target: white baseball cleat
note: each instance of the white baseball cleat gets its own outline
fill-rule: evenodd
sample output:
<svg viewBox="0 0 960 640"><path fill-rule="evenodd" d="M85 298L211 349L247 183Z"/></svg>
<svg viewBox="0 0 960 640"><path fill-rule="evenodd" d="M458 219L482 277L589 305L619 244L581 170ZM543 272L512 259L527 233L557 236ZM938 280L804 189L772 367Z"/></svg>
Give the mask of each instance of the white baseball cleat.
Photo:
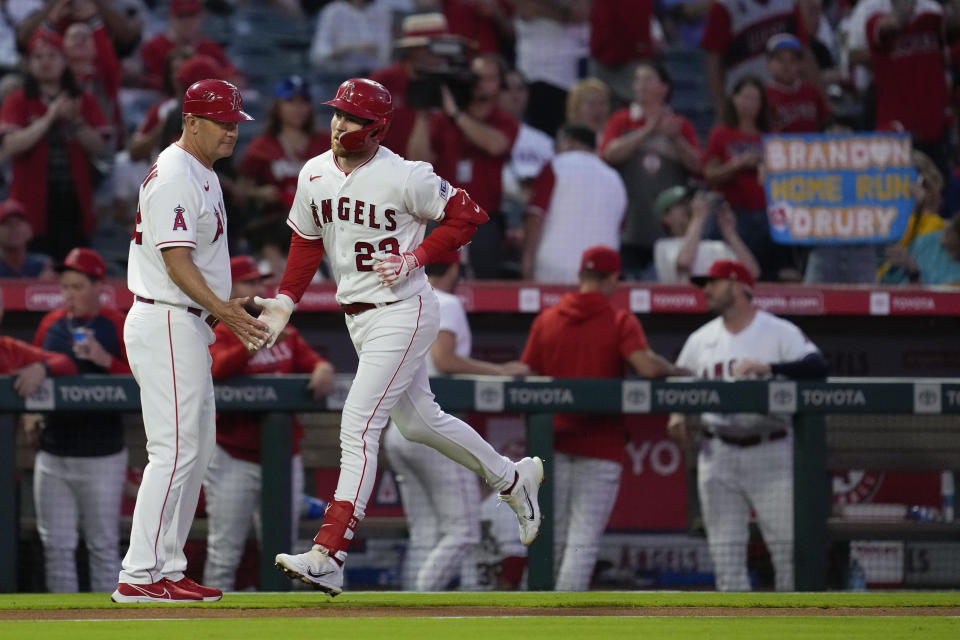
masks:
<svg viewBox="0 0 960 640"><path fill-rule="evenodd" d="M289 577L300 580L332 596L336 596L342 592L343 578L343 567L331 559L326 549L318 545L314 545L310 551L298 555L278 554L275 558L275 565Z"/></svg>
<svg viewBox="0 0 960 640"><path fill-rule="evenodd" d="M541 513L538 500L538 491L544 476L542 460L538 457L526 457L516 463L517 480L511 491L507 494L501 493L499 497L500 501L507 503L514 511L518 518L521 542L525 545L531 544L538 535L541 522Z"/></svg>

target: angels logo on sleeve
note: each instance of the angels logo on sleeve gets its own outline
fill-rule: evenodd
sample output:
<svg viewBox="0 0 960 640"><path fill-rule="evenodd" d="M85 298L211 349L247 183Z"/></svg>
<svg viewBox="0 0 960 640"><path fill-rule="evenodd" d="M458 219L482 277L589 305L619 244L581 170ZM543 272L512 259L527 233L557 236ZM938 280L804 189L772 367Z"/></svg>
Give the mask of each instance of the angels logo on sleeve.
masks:
<svg viewBox="0 0 960 640"><path fill-rule="evenodd" d="M185 210L182 206L178 205L174 210L175 215L173 226L173 231L180 230L187 231L187 226L183 214Z"/></svg>

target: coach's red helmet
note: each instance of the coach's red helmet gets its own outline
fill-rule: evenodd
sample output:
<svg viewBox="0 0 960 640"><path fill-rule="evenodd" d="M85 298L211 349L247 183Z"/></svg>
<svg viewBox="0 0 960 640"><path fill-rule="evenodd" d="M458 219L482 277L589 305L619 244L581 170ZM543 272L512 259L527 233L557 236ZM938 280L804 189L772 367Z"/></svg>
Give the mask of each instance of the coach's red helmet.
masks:
<svg viewBox="0 0 960 640"><path fill-rule="evenodd" d="M230 82L217 79L203 79L189 86L185 93L183 103L183 114L199 116L222 122L230 122L251 121L255 119L243 111L242 97L238 88Z"/></svg>
<svg viewBox="0 0 960 640"><path fill-rule="evenodd" d="M352 152L366 151L377 146L386 134L394 114L391 94L381 83L364 78L355 78L344 81L340 86L334 99L323 103L348 114L371 121L358 131L341 134L338 140L345 149Z"/></svg>

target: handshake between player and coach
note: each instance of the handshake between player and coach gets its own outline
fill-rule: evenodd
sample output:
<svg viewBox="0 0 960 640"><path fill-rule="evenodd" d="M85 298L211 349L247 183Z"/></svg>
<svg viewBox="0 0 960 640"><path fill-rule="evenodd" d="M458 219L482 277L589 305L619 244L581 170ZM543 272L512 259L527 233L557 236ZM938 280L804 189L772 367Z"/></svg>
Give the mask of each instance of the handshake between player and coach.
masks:
<svg viewBox="0 0 960 640"><path fill-rule="evenodd" d="M465 190L458 187L450 197L444 209L444 215L439 224L415 249L397 254L378 251L370 255L374 262L372 272L376 273L381 287L391 287L410 277L415 271L432 262L435 256L460 248L469 242L479 226L489 220L487 213L473 201ZM268 326L268 336L258 344L247 343L247 348L252 351L273 345L291 317L296 301L285 293L279 293L275 298L254 297L254 302L263 309L258 318ZM291 264L298 262L293 258L294 244L292 242L290 258L279 291L291 290L284 287ZM322 255L322 250L315 259L319 262Z"/></svg>

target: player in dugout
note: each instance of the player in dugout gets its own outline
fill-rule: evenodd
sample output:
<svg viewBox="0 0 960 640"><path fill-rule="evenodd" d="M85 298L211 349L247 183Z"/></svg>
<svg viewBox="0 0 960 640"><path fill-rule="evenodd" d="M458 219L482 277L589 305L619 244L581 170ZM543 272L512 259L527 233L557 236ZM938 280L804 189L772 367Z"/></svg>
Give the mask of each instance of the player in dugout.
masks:
<svg viewBox="0 0 960 640"><path fill-rule="evenodd" d="M556 377L581 378L623 378L627 365L645 377L654 378L688 374L686 370L675 366L650 348L640 322L629 310L614 308L610 299L617 287L621 272L621 255L612 248L599 245L584 250L580 263L578 292L565 293L558 304L543 311L534 320L522 358L534 373ZM587 589L593 574L601 538L614 506L619 487L628 438L623 417L580 414L557 414L554 419L554 512L556 557L558 565L555 589L559 591L578 591Z"/></svg>
<svg viewBox="0 0 960 640"><path fill-rule="evenodd" d="M750 591L751 585L747 569L747 549L750 522L754 514L773 563L777 591L794 590L793 524L793 435L789 417L781 414L703 413L700 420L702 424L697 465L699 498L715 573L716 588L721 591ZM829 366L818 348L792 323L755 307L753 300L754 278L742 263L720 259L713 264L706 276L695 276L692 281L703 288L707 308L718 316L690 335L679 354L676 365L690 369L699 378L727 380L781 376L794 379L823 378ZM690 435L687 415L676 413L671 415L667 431L683 446Z"/></svg>

